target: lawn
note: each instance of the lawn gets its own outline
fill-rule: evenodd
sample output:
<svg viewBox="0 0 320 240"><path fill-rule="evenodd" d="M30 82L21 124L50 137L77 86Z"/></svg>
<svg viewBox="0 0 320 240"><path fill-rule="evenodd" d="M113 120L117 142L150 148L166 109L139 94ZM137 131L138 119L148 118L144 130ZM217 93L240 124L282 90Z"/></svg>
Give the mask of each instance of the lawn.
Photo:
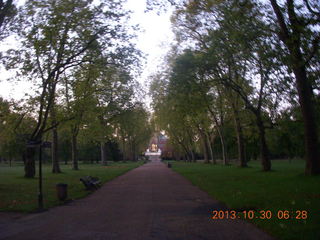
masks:
<svg viewBox="0 0 320 240"><path fill-rule="evenodd" d="M272 162L273 166L273 171L269 172L262 172L261 167L259 162L249 162L249 168L242 169L236 166L227 166L197 163L173 162L173 169L188 179L195 185L205 191L211 196L228 206L232 210L239 212L246 210L253 210L258 219L249 220L272 235L279 239L287 240L300 239L320 239L320 176L307 176L303 175L304 167L304 162L300 160L296 160L291 162L278 160ZM269 210L272 214L271 219L259 219L262 212ZM307 219L295 219L295 217L305 218L305 216L297 216L302 211L307 211ZM289 211L290 215L288 215L294 219L283 219L287 216L283 216L284 211ZM242 219L244 215L239 214Z"/></svg>
<svg viewBox="0 0 320 240"><path fill-rule="evenodd" d="M79 164L79 171L72 170L70 165L60 165L63 173L59 174L55 174L51 173L51 166L46 164L43 168L43 184L44 206L46 208L52 207L61 204L57 198L55 185L58 183L64 183L68 184L68 199L76 199L81 198L89 194L91 191L86 191L84 185L79 181L79 177L83 177L88 175L98 177L104 183L142 164L142 162L128 162L126 163L113 163L108 166L103 166L96 164ZM31 212L37 210L38 176L33 179L27 179L23 177L24 173L23 165L17 165L10 167L3 164L0 167L0 211L8 211Z"/></svg>

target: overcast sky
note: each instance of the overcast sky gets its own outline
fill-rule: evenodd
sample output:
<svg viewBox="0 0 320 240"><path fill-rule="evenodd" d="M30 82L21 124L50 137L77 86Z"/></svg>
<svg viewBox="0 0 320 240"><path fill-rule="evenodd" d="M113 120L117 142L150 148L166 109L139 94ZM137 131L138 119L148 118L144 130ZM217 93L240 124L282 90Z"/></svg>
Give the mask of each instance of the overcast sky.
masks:
<svg viewBox="0 0 320 240"><path fill-rule="evenodd" d="M171 31L170 18L170 11L159 16L154 12L149 12L145 13L146 5L145 0L128 0L126 5L129 10L133 11L131 20L132 24L139 24L141 28L144 32L140 33L137 40L137 47L143 51L147 56L148 54L146 63L143 67L143 71L142 74L138 80L142 85L147 86L148 84L148 76L156 70L165 54L169 49L169 45L173 40L173 35ZM0 83L0 96L7 98L21 99L26 92L30 92L30 83L8 84L5 80L9 75L1 68ZM1 50L3 50L8 47L2 44Z"/></svg>
<svg viewBox="0 0 320 240"><path fill-rule="evenodd" d="M157 15L156 11L150 12L145 13L146 5L146 0L128 0L127 6L133 13L131 18L133 24L139 24L144 31L143 33L139 34L137 41L137 47L143 51L147 55L147 59L146 64L143 68L142 74L138 80L147 89L150 79L148 78L152 73L156 72L163 62L162 61L166 54L170 50L170 45L174 40L174 36L171 30L171 26L170 19L171 11L168 9L167 13L162 13L161 16ZM148 96L146 96L145 101L149 105L150 100Z"/></svg>

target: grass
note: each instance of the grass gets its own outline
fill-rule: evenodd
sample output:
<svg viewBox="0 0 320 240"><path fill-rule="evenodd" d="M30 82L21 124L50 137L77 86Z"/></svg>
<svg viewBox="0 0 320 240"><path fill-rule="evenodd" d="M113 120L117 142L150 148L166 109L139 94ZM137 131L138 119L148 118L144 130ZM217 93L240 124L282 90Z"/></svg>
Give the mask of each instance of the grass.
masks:
<svg viewBox="0 0 320 240"><path fill-rule="evenodd" d="M62 203L57 199L55 185L58 183L68 183L68 199L76 199L83 198L91 192L85 190L84 185L79 180L79 178L89 175L97 177L104 183L142 164L141 162L128 162L126 163L113 163L108 166L103 166L96 164L83 164L79 166L80 170L76 171L71 169L71 165L61 165L62 174L55 174L51 173L51 166L46 164L43 168L43 185L44 207L48 208L59 205ZM30 212L37 210L38 177L37 176L33 179L27 179L23 177L24 170L22 165L17 165L10 167L6 165L0 165L0 211L7 211Z"/></svg>
<svg viewBox="0 0 320 240"><path fill-rule="evenodd" d="M240 168L236 166L227 166L197 163L173 162L173 170L184 176L201 189L205 191L211 196L228 206L232 210L240 212L245 209L253 209L255 212L255 216L260 216L259 212L263 210L270 210L272 214L272 219L258 219L248 220L255 224L262 229L279 239L287 240L300 239L320 239L320 176L307 176L303 175L304 167L304 162L300 160L296 160L291 162L278 160L272 162L274 171L262 173L260 163L256 162L249 162L249 168ZM279 210L281 211L288 210L293 218L297 215L296 211L302 210L306 210L308 215L306 220L300 219L278 219L277 214ZM245 217L240 214L241 218Z"/></svg>

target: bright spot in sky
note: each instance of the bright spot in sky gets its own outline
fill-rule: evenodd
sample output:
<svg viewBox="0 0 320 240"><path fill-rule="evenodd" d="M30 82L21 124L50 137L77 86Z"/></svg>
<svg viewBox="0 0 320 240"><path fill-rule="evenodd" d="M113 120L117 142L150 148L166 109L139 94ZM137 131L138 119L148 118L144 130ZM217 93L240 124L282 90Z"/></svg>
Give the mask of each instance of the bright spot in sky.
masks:
<svg viewBox="0 0 320 240"><path fill-rule="evenodd" d="M157 15L155 11L151 12L145 12L146 6L146 0L128 0L125 5L127 9L132 11L130 23L134 24L139 24L142 32L138 34L138 37L136 41L137 46L143 53L147 55L146 62L143 66L142 73L138 80L146 91L148 86L149 81L148 77L153 73L156 72L162 62L163 58L170 48L170 43L172 43L174 38L171 28L170 17L171 11L169 10L161 15ZM1 67L0 86L0 96L6 98L21 99L27 91L29 94L32 87L31 83L27 82L15 82L10 84L6 80L10 75ZM5 50L9 47L2 43L1 44L0 50ZM143 99L148 103L151 99Z"/></svg>

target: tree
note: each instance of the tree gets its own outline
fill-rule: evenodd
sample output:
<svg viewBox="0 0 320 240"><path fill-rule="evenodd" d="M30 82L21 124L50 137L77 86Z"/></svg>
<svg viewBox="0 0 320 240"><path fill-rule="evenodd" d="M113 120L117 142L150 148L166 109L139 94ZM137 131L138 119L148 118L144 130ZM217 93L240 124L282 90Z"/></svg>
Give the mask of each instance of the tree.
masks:
<svg viewBox="0 0 320 240"><path fill-rule="evenodd" d="M57 116L58 106L53 101L53 105L50 112L50 116L52 132L52 144L51 148L52 164L52 173L61 173L59 162L58 149L58 133L57 124L58 120Z"/></svg>
<svg viewBox="0 0 320 240"><path fill-rule="evenodd" d="M119 139L119 143L122 144L123 160L126 160L126 155L131 161L135 161L138 159L138 155L145 151L147 143L150 139L152 131L151 127L149 123L149 114L145 109L142 103L136 102L133 107L123 111L120 115L117 116L115 120L116 129L115 136Z"/></svg>
<svg viewBox="0 0 320 240"><path fill-rule="evenodd" d="M220 89L214 88L203 81L203 76L199 72L199 63L197 59L189 49L176 58L173 64L172 70L172 74L168 88L170 93L175 95L174 99L176 99L184 108L185 113L189 116L193 126L199 131L199 137L201 138L204 150L205 162L209 162L209 155L213 155L210 149L211 144L208 140L209 130L210 126L214 126L218 133L221 143L222 160L225 165L227 164L227 158L225 140L223 130L225 110L223 96L222 98Z"/></svg>
<svg viewBox="0 0 320 240"><path fill-rule="evenodd" d="M13 0L8 0L6 1L0 0L0 40L1 40L8 35L8 26L12 21L17 12L17 10L13 2Z"/></svg>
<svg viewBox="0 0 320 240"><path fill-rule="evenodd" d="M199 56L205 52L209 52L210 41L208 33L212 32L212 29L217 28L216 15L218 15L218 11L212 11L210 8L213 4L206 1L201 1L197 2L191 2L180 6L172 19L175 27L175 33L179 42L188 43L192 42L191 46L199 52L193 54ZM198 78L192 78L198 80L194 82L198 85L199 92L203 97L203 101L206 102L207 107L218 132L221 144L223 160L225 164L227 163L226 144L225 145L223 121L224 117L222 113L229 108L233 109L232 112L235 123L235 127L238 141L238 155L240 166L246 167L244 152L244 142L240 120L238 107L241 102L236 94L231 94L227 88L209 82L204 73L201 73L196 69ZM198 68L202 68L205 64L193 59L194 64L198 64ZM211 95L212 101L207 97ZM212 100L217 99L213 102Z"/></svg>
<svg viewBox="0 0 320 240"><path fill-rule="evenodd" d="M90 55L86 54L89 49L96 49L96 51L111 56L120 52L120 48L129 48L126 41L129 37L126 33L125 27L122 23L122 19L127 13L121 9L123 5L110 1L96 5L91 1L59 1L49 0L38 2L40 1L28 0L22 10L20 17L22 27L19 32L19 36L21 40L22 44L21 48L15 51L16 55L11 57L11 67L15 67L17 63L21 63L20 73L32 81L37 80L38 88L39 89L37 99L39 108L37 114L37 124L29 140L32 141L41 141L43 133L56 127L59 122L47 128L47 121L50 113L53 109L56 97L56 91L61 79L61 75L82 64L90 62ZM31 148L27 150L27 159L25 167L25 177L34 177L35 173L34 156L34 149ZM14 51L10 51L12 56Z"/></svg>
<svg viewBox="0 0 320 240"><path fill-rule="evenodd" d="M168 81L165 93L159 93L160 88L164 86L159 85L161 78L155 76L153 83L150 89L152 93L155 112L155 120L160 129L165 130L171 141L177 147L182 150L183 154L188 161L196 161L196 151L202 148L202 151L207 163L213 154L209 154L208 131L208 125L210 125L208 119L208 114L201 95L198 94L197 87L192 80L194 77L194 71L193 62L188 61L188 55L186 54L178 57L173 62L171 68L171 72L168 73ZM201 142L202 147L199 147L199 142Z"/></svg>
<svg viewBox="0 0 320 240"><path fill-rule="evenodd" d="M304 122L304 128L306 155L306 163L305 174L312 175L320 174L320 157L319 150L318 127L316 120L316 116L315 107L316 103L313 88L313 82L310 76L310 72L313 64L312 61L319 52L320 37L319 28L320 22L319 20L320 12L318 11L320 7L319 2L315 1L304 0L303 3L292 0L287 0L284 4L284 6L280 6L277 0L270 0L270 2L276 18L277 28L277 33L279 38L286 47L282 48L288 59L285 63L295 76L297 90L302 114Z"/></svg>
<svg viewBox="0 0 320 240"><path fill-rule="evenodd" d="M179 26L177 31L182 33L185 36L187 32L196 36L192 39L197 43L196 48L200 55L203 55L204 79L221 84L228 92L228 89L234 91L241 99L245 105L256 117L256 124L259 130L262 163L264 171L269 171L271 167L268 147L265 138L265 131L266 127L264 121L269 118L267 116L268 107L277 107L279 100L279 93L282 94L281 89L277 87L279 80L279 75L283 72L281 62L279 62L278 53L274 50L275 41L263 20L263 14L260 13L258 5L247 0L245 6L240 6L237 1L232 1L213 4L213 3L206 1L188 3L183 11L179 10L179 15L187 15L183 18L177 18ZM203 24L201 16L210 19L208 22L213 24ZM183 22L182 19L186 19L187 23ZM184 33L182 29L188 29ZM243 157L243 150L239 149L242 154Z"/></svg>
<svg viewBox="0 0 320 240"><path fill-rule="evenodd" d="M95 110L97 103L96 99L94 99L95 85L96 78L100 74L100 70L96 64L84 64L69 75L63 78L64 86L64 93L65 107L66 115L73 116L73 119L66 123L65 126L70 133L72 170L79 170L78 163L78 135L81 128L85 128L84 127L87 121L92 121L96 114Z"/></svg>
<svg viewBox="0 0 320 240"><path fill-rule="evenodd" d="M5 100L0 97L0 158L3 157L9 159L10 163L14 159L21 158L21 156L24 161L24 157L23 155L25 150L26 144L27 139L31 132L35 124L35 122L30 115L27 108L19 106L21 103L10 101L10 102Z"/></svg>
<svg viewBox="0 0 320 240"><path fill-rule="evenodd" d="M97 136L101 144L101 164L107 164L106 146L108 141L110 141L110 136L114 134L114 122L117 117L122 114L122 112L132 108L134 106L132 101L134 94L134 83L133 79L128 71L124 67L120 66L112 66L112 67L105 69L101 74L97 81L95 97L97 100L97 120L100 130L99 134Z"/></svg>

